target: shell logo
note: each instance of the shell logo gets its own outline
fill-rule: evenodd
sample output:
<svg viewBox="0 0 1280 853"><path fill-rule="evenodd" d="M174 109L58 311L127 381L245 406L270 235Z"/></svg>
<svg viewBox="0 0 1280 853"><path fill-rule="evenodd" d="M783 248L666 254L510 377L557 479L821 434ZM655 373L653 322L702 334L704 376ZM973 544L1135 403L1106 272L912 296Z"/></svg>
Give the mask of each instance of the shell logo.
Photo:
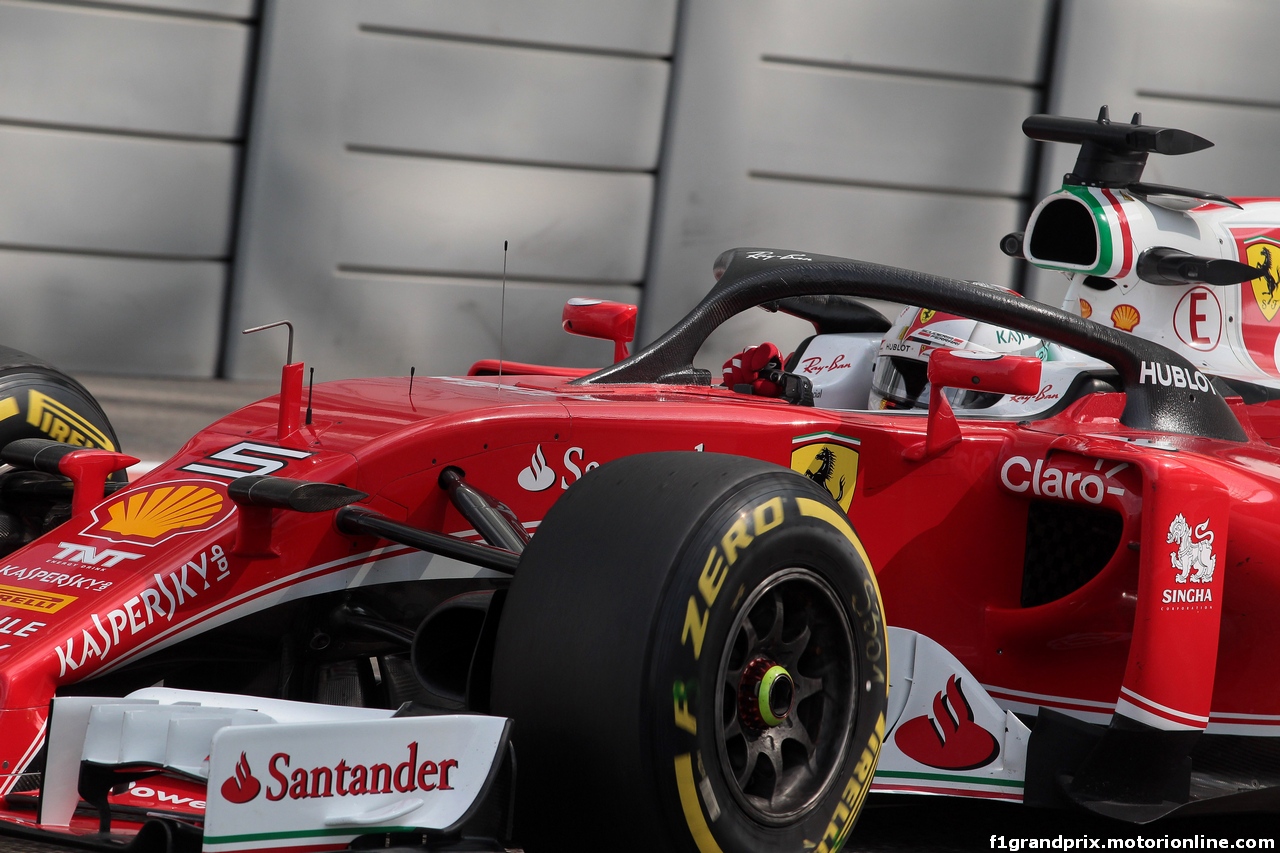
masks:
<svg viewBox="0 0 1280 853"><path fill-rule="evenodd" d="M1092 314L1092 305L1086 300L1082 298L1079 300L1080 312L1080 316L1085 319L1089 319Z"/></svg>
<svg viewBox="0 0 1280 853"><path fill-rule="evenodd" d="M153 539L173 530L202 525L214 517L223 506L224 498L211 488L186 485L175 487L162 487L131 495L107 508L111 519L102 525L102 529L126 535L139 536Z"/></svg>
<svg viewBox="0 0 1280 853"><path fill-rule="evenodd" d="M177 481L125 493L93 510L94 522L82 532L92 537L147 546L157 545L172 536L207 530L224 522L234 512L234 504L228 500L219 485L196 479L192 481Z"/></svg>
<svg viewBox="0 0 1280 853"><path fill-rule="evenodd" d="M1127 304L1120 304L1111 312L1111 320L1114 327L1126 332L1131 332L1140 323L1141 319L1140 313L1134 306Z"/></svg>

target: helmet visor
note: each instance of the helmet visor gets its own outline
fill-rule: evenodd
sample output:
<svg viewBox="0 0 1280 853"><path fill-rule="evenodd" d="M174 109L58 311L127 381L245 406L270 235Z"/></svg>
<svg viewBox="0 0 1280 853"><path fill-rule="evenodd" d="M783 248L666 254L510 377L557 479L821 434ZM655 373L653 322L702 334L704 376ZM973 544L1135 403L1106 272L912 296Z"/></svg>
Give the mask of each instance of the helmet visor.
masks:
<svg viewBox="0 0 1280 853"><path fill-rule="evenodd" d="M880 398L882 409L927 409L929 389L927 377L927 362L909 358L889 357L879 357L876 362L872 383L873 393Z"/></svg>

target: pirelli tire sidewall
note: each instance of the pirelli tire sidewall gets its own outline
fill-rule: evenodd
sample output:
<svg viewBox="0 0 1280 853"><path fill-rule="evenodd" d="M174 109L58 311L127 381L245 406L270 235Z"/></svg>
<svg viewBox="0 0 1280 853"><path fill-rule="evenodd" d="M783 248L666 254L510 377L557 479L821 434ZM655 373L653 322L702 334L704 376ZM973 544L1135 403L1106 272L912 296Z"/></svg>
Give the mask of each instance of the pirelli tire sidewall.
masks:
<svg viewBox="0 0 1280 853"><path fill-rule="evenodd" d="M813 849L825 853L842 846L865 800L877 762L884 732L888 677L887 642L880 595L862 547L849 521L825 491L800 475L783 471L748 482L707 515L673 569L652 638L649 680L653 697L671 697L669 707L659 700L653 720L655 774L662 784L665 811L678 813L700 853L773 849ZM716 689L727 647L742 619L742 609L756 590L798 571L808 585L820 590L824 583L839 604L852 636L854 706L849 734L832 763L833 771L818 795L790 818L765 822L742 807L723 763L723 736L715 721L726 709L717 706ZM829 625L837 634L844 626Z"/></svg>
<svg viewBox="0 0 1280 853"><path fill-rule="evenodd" d="M22 438L43 438L83 447L120 450L119 441L100 405L81 384L60 370L38 358L8 347L0 346L0 447ZM123 479L122 473L112 479Z"/></svg>

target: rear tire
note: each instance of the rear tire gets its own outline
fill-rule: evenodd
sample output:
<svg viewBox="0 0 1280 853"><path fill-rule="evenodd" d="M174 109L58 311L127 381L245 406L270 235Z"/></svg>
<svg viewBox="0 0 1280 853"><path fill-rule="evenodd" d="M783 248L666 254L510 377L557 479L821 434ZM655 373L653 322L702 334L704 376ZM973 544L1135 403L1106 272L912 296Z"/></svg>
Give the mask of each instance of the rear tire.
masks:
<svg viewBox="0 0 1280 853"><path fill-rule="evenodd" d="M704 453L660 453L629 457L604 465L578 482L552 507L521 559L499 626L493 672L493 712L513 717L517 760L517 838L534 850L672 850L732 853L786 849L838 850L861 808L878 758L887 696L887 646L878 590L855 532L827 492L796 473L758 460Z"/></svg>

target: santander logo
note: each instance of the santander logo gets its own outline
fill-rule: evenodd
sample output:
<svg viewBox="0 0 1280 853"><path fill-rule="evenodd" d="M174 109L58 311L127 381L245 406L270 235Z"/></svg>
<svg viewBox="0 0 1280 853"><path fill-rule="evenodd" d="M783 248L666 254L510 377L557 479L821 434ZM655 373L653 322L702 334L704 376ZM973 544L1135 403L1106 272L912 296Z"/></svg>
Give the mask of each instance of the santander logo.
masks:
<svg viewBox="0 0 1280 853"><path fill-rule="evenodd" d="M520 471L517 478L520 486L527 491L536 492L544 491L556 483L556 474L547 463L539 443L536 448L531 460L530 466Z"/></svg>
<svg viewBox="0 0 1280 853"><path fill-rule="evenodd" d="M229 803L242 804L252 801L263 790L267 801L276 802L286 799L328 798L415 791L444 791L453 790L449 774L460 765L457 759L419 760L419 743L415 741L407 745L408 759L394 766L390 763L352 764L342 759L332 766L292 767L293 758L289 753L277 752L268 761L268 774L271 778L264 787L252 774L246 756L243 752L233 775L221 784L220 793Z"/></svg>
<svg viewBox="0 0 1280 853"><path fill-rule="evenodd" d="M920 716L909 720L899 726L894 736L895 744L904 755L922 764L939 769L954 770L970 770L985 766L996 759L1000 747L994 736L975 722L972 709L964 695L958 679L954 674L949 677L945 689L937 694L933 701L933 714Z"/></svg>
<svg viewBox="0 0 1280 853"><path fill-rule="evenodd" d="M247 755L243 752L235 767L235 775L225 780L222 785L220 791L223 798L229 802L237 804L247 803L255 798L261 790L261 782L253 776L247 760Z"/></svg>

